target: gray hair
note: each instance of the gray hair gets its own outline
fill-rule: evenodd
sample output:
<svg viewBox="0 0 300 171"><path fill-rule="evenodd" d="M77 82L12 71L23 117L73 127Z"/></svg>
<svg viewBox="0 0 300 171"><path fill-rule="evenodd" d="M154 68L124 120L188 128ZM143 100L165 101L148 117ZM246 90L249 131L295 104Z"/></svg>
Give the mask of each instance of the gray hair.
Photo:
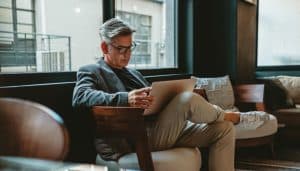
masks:
<svg viewBox="0 0 300 171"><path fill-rule="evenodd" d="M114 37L121 36L129 35L136 31L129 25L129 24L125 22L120 19L116 18L112 18L101 25L99 31L100 36L103 42L110 43Z"/></svg>

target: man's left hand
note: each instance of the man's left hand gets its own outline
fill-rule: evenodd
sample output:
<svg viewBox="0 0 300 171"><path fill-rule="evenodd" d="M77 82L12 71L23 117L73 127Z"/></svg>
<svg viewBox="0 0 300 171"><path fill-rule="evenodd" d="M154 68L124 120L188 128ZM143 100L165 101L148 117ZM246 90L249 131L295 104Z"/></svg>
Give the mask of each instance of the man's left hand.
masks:
<svg viewBox="0 0 300 171"><path fill-rule="evenodd" d="M151 90L151 87L146 87L144 88L138 89L130 91L128 94L128 102L129 106L134 107L139 107L145 109L149 109L152 104L153 100L153 96L150 96L149 94Z"/></svg>

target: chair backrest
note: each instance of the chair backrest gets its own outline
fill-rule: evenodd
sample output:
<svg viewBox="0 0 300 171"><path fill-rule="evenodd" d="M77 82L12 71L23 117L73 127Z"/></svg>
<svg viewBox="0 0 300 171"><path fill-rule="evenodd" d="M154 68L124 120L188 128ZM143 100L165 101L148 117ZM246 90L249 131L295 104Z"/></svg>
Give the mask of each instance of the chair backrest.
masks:
<svg viewBox="0 0 300 171"><path fill-rule="evenodd" d="M24 100L12 98L0 98L0 155L11 156L17 156L39 158L54 160L63 160L68 151L69 141L68 133L60 116L47 107L40 104Z"/></svg>
<svg viewBox="0 0 300 171"><path fill-rule="evenodd" d="M245 103L254 103L256 107L256 110L263 111L265 111L264 98L264 84L240 84L242 85L238 85L234 86L235 101L236 105L242 104Z"/></svg>
<svg viewBox="0 0 300 171"><path fill-rule="evenodd" d="M263 111L267 110L266 109L264 103L264 84L239 84L241 85L236 85L233 87L235 98L235 105L239 106L242 104L255 104L255 106L256 110ZM195 91L193 92L197 93L202 96L207 100L208 100L205 90L206 89L198 88L193 90Z"/></svg>

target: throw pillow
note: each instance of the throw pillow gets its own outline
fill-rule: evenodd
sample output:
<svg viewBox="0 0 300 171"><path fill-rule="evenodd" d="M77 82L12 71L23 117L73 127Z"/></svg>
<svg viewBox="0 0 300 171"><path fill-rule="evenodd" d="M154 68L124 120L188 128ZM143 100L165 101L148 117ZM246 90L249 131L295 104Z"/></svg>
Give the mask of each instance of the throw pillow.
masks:
<svg viewBox="0 0 300 171"><path fill-rule="evenodd" d="M264 82L265 86L265 92L264 90L265 95L264 99L266 107L271 110L276 110L282 108L289 108L294 107L294 103L291 97L288 93L286 89L279 80L278 78L274 77L266 77L261 80Z"/></svg>
<svg viewBox="0 0 300 171"><path fill-rule="evenodd" d="M232 86L230 79L228 75L222 77L204 78L200 78L192 76L193 79L196 79L196 88L201 88L205 89L207 96L209 102L216 105L220 106L221 108L225 110L229 110L234 108L234 94Z"/></svg>
<svg viewBox="0 0 300 171"><path fill-rule="evenodd" d="M279 79L279 80L286 89L291 98L293 99L294 103L299 104L300 104L300 77L290 76L278 76L275 78Z"/></svg>

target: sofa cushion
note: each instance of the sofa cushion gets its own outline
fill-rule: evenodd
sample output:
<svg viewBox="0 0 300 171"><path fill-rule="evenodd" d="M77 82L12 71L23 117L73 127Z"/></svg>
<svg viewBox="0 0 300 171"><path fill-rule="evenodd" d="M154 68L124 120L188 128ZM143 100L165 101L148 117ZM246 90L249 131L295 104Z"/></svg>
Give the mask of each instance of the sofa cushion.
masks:
<svg viewBox="0 0 300 171"><path fill-rule="evenodd" d="M270 114L268 114L269 116L269 120L264 121L264 122L262 125L255 129L248 129L247 127L243 127L239 125L239 124L235 126L236 128L236 139L245 139L262 137L271 135L277 132L278 125L276 117Z"/></svg>
<svg viewBox="0 0 300 171"><path fill-rule="evenodd" d="M201 78L192 76L192 78L197 80L196 84L196 88L201 88L205 89L208 100L211 103L219 106L223 109L226 110L235 108L234 107L234 94L232 86L230 79L228 75L221 77L205 78Z"/></svg>
<svg viewBox="0 0 300 171"><path fill-rule="evenodd" d="M278 78L279 80L285 88L287 91L289 95L290 95L294 102L295 103L299 104L300 102L300 77L286 76L277 76L277 80Z"/></svg>
<svg viewBox="0 0 300 171"><path fill-rule="evenodd" d="M288 108L284 109L279 109L275 111L274 110L274 115L276 116L279 122L279 123L284 124L287 126L292 126L299 127L300 125L300 108Z"/></svg>

